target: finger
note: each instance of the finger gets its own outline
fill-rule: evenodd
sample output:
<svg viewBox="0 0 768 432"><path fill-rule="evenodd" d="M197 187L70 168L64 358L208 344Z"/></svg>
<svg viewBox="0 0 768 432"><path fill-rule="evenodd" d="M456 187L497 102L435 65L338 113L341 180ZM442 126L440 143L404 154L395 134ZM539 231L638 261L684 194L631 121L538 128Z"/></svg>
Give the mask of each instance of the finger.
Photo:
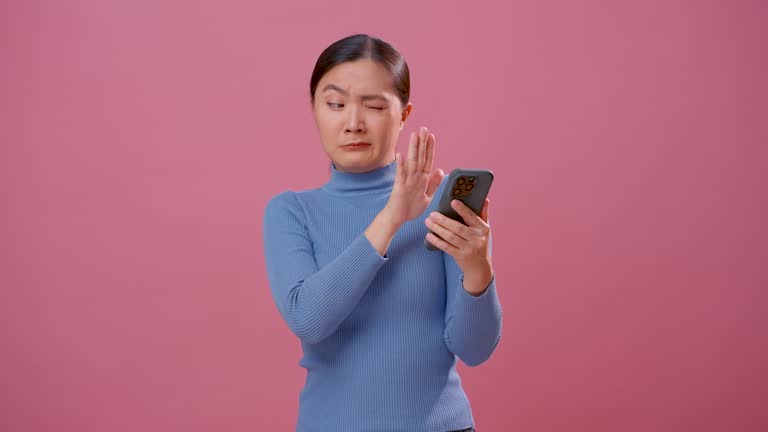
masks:
<svg viewBox="0 0 768 432"><path fill-rule="evenodd" d="M460 216L464 219L468 226L475 227L483 226L480 217L471 209L465 204L461 200L453 199L451 202L451 207L455 209Z"/></svg>
<svg viewBox="0 0 768 432"><path fill-rule="evenodd" d="M425 224L433 231L448 241L457 246L461 243L468 240L472 237L473 233L466 225L438 213L431 215L425 220Z"/></svg>
<svg viewBox="0 0 768 432"><path fill-rule="evenodd" d="M417 159L418 142L419 138L416 132L412 132L409 143L408 153L406 167L406 177L410 177L415 170Z"/></svg>
<svg viewBox="0 0 768 432"><path fill-rule="evenodd" d="M398 151L395 156L396 162L396 171L395 182L400 184L404 183L405 179L405 175L403 165L402 154Z"/></svg>
<svg viewBox="0 0 768 432"><path fill-rule="evenodd" d="M447 242L431 232L426 234L426 239L436 247L450 255L455 257L457 252L458 252L458 248Z"/></svg>
<svg viewBox="0 0 768 432"><path fill-rule="evenodd" d="M419 146L418 165L417 172L422 173L424 172L424 168L426 159L426 153L428 141L428 132L426 127L422 127L420 135Z"/></svg>
<svg viewBox="0 0 768 432"><path fill-rule="evenodd" d="M432 198L434 194L440 186L444 173L442 169L438 168L430 175L426 191L426 195Z"/></svg>
<svg viewBox="0 0 768 432"><path fill-rule="evenodd" d="M424 168L424 172L428 173L432 171L432 168L434 156L435 138L434 134L430 133L428 136L427 142L426 155L426 159Z"/></svg>

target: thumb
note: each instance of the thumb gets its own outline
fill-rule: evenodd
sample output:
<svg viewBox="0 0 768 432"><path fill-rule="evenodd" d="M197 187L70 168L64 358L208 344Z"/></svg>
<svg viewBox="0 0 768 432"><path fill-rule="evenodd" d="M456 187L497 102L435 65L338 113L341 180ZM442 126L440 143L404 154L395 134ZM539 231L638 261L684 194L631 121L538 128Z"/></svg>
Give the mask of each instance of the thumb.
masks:
<svg viewBox="0 0 768 432"><path fill-rule="evenodd" d="M444 176L443 169L438 168L432 172L429 177L426 191L426 195L431 198L439 187L441 183Z"/></svg>

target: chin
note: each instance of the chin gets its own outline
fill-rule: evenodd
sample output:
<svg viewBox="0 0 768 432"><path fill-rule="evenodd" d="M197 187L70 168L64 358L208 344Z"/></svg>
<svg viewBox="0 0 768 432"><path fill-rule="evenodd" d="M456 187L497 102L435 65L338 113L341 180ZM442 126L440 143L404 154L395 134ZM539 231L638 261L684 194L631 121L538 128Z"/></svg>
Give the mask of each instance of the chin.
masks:
<svg viewBox="0 0 768 432"><path fill-rule="evenodd" d="M368 171L376 167L376 162L371 160L367 158L353 157L347 157L340 160L342 166L342 170L353 172L363 172ZM339 163L336 163L337 167L339 167Z"/></svg>

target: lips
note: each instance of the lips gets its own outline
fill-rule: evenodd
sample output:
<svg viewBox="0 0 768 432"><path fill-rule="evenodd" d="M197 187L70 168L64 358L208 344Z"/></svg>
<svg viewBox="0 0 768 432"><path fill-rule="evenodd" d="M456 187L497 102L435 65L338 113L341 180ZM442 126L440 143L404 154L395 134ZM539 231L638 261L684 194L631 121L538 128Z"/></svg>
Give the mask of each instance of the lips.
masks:
<svg viewBox="0 0 768 432"><path fill-rule="evenodd" d="M351 146L361 146L370 145L370 143L364 142L352 142L354 143L349 143L344 145L344 147Z"/></svg>

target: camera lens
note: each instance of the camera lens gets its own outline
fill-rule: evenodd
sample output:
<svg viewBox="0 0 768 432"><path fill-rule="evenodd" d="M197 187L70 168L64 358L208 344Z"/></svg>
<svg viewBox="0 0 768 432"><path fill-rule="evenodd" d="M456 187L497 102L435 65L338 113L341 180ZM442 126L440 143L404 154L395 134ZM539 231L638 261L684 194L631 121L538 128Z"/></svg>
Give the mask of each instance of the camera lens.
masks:
<svg viewBox="0 0 768 432"><path fill-rule="evenodd" d="M465 185L465 190L470 191L472 190L473 186L473 184L471 183L467 183L469 184Z"/></svg>
<svg viewBox="0 0 768 432"><path fill-rule="evenodd" d="M461 189L457 188L453 190L453 195L456 196L460 195L461 193Z"/></svg>
<svg viewBox="0 0 768 432"><path fill-rule="evenodd" d="M460 177L457 181L457 184L460 185L464 184L465 181L464 177Z"/></svg>

